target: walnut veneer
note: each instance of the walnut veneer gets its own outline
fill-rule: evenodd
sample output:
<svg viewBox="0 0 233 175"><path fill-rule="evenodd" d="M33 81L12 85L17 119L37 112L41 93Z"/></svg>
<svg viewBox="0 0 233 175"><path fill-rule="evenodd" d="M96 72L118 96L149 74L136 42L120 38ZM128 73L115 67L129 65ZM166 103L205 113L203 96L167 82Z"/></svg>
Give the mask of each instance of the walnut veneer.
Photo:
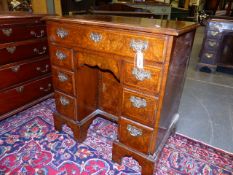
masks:
<svg viewBox="0 0 233 175"><path fill-rule="evenodd" d="M185 72L188 62L195 32L197 25L193 23L185 22L166 21L138 18L134 18L107 16L79 16L75 17L50 17L46 18L48 35L52 65L53 83L55 91L55 95L57 112L54 113L55 129L62 129L62 124L66 124L73 130L75 138L79 141L83 141L86 137L87 129L95 117L99 114L104 117L118 122L119 127L118 132L118 140L114 141L113 146L113 161L120 163L123 156L131 156L138 161L142 168L142 174L148 175L153 173L154 165L165 142L174 127L178 117L177 113L183 86ZM140 68L136 67L135 60L136 53L141 47L144 58L144 67Z"/></svg>
<svg viewBox="0 0 233 175"><path fill-rule="evenodd" d="M41 21L42 16L23 13L18 13L0 14L0 85L0 120L3 119L20 111L51 96L52 89L50 63L48 55L48 48L45 22Z"/></svg>

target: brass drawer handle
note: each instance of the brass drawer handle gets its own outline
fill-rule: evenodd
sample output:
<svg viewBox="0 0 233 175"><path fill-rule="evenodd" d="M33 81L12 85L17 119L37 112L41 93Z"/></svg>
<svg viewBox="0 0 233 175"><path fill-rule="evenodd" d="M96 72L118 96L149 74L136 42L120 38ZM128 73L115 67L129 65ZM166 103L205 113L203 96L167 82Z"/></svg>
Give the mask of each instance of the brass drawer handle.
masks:
<svg viewBox="0 0 233 175"><path fill-rule="evenodd" d="M41 92L42 91L47 92L51 90L52 86L52 84L50 82L47 86L47 88L41 87L39 88Z"/></svg>
<svg viewBox="0 0 233 175"><path fill-rule="evenodd" d="M68 32L62 28L58 28L56 32L57 36L62 39L63 39L68 36Z"/></svg>
<svg viewBox="0 0 233 175"><path fill-rule="evenodd" d="M214 36L216 36L220 33L217 31L211 31L211 35Z"/></svg>
<svg viewBox="0 0 233 175"><path fill-rule="evenodd" d="M148 47L148 41L136 40L132 39L130 43L130 47L136 52L141 52L145 51Z"/></svg>
<svg viewBox="0 0 233 175"><path fill-rule="evenodd" d="M131 96L130 99L130 101L134 107L139 108L145 108L147 105L147 103L145 99L133 96Z"/></svg>
<svg viewBox="0 0 233 175"><path fill-rule="evenodd" d="M20 65L15 66L11 67L11 71L14 72L18 72L20 68Z"/></svg>
<svg viewBox="0 0 233 175"><path fill-rule="evenodd" d="M214 55L215 54L206 53L205 56L206 57L209 59L213 57Z"/></svg>
<svg viewBox="0 0 233 175"><path fill-rule="evenodd" d="M30 34L37 38L42 38L43 37L45 33L43 29L42 31L41 29L40 34L38 34L34 31L30 31Z"/></svg>
<svg viewBox="0 0 233 175"><path fill-rule="evenodd" d="M13 32L12 28L4 28L6 29L2 29L2 33L6 36L9 37L12 33Z"/></svg>
<svg viewBox="0 0 233 175"><path fill-rule="evenodd" d="M214 41L209 41L208 44L209 46L213 47L217 45L218 44Z"/></svg>
<svg viewBox="0 0 233 175"><path fill-rule="evenodd" d="M6 48L7 52L13 54L15 51L16 50L16 46L10 46L12 47L8 47Z"/></svg>
<svg viewBox="0 0 233 175"><path fill-rule="evenodd" d="M49 66L50 65L46 64L44 69L40 67L36 67L36 70L42 73L44 73L48 72L49 68Z"/></svg>
<svg viewBox="0 0 233 175"><path fill-rule="evenodd" d="M145 71L145 70L134 67L132 71L133 76L134 75L136 79L140 81L144 81L146 79L151 79L151 73L149 71Z"/></svg>
<svg viewBox="0 0 233 175"><path fill-rule="evenodd" d="M68 78L66 74L60 72L59 71L58 76L59 81L64 82L68 80Z"/></svg>
<svg viewBox="0 0 233 175"><path fill-rule="evenodd" d="M41 52L39 49L35 48L33 49L34 53L38 54L39 55L45 54L47 49L46 45L45 47L44 45Z"/></svg>
<svg viewBox="0 0 233 175"><path fill-rule="evenodd" d="M24 90L24 86L19 86L21 87L17 87L16 90L18 93L22 93Z"/></svg>
<svg viewBox="0 0 233 175"><path fill-rule="evenodd" d="M129 124L127 126L127 130L129 131L130 135L132 135L134 137L141 136L142 134L142 130L137 128L138 127L133 126Z"/></svg>
<svg viewBox="0 0 233 175"><path fill-rule="evenodd" d="M95 32L91 32L90 37L90 39L96 43L101 41L102 39L102 35L98 33Z"/></svg>
<svg viewBox="0 0 233 175"><path fill-rule="evenodd" d="M60 103L64 106L70 105L68 104L70 103L68 99L62 96L61 98L60 96Z"/></svg>
<svg viewBox="0 0 233 175"><path fill-rule="evenodd" d="M56 56L59 60L63 60L67 58L67 55L61 51L57 50L56 52Z"/></svg>

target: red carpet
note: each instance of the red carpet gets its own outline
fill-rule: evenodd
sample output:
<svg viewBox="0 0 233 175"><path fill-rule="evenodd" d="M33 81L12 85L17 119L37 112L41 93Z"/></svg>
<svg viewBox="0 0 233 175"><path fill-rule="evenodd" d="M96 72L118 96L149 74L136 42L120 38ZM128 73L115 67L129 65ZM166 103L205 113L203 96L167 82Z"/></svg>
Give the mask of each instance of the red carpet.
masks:
<svg viewBox="0 0 233 175"><path fill-rule="evenodd" d="M70 175L74 174L87 175L123 175L128 174L133 175L140 174L140 168L132 158L124 158L121 165L111 162L111 156L112 142L117 136L117 125L101 118L97 118L93 123L89 130L88 137L84 143L78 143L73 140L69 128L64 127L62 132L55 132L53 125L52 112L54 109L54 102L52 98L46 101L1 122L0 123L0 174L15 175L45 175L49 174L54 175ZM155 175L233 175L233 155L228 154L179 135L170 137L164 149L156 170Z"/></svg>

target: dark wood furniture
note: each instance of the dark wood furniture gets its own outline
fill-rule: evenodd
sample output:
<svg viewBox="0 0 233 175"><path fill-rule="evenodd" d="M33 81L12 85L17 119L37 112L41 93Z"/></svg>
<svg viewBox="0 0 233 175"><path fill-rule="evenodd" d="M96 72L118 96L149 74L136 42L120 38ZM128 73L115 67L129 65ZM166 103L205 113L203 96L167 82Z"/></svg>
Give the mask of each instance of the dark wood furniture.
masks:
<svg viewBox="0 0 233 175"><path fill-rule="evenodd" d="M115 121L119 124L118 139L113 144L113 161L120 163L123 156L131 156L138 161L142 168L142 174L147 175L152 174L154 169L154 164L169 135L174 128L178 117L177 113L183 86L185 73L189 58L195 32L197 25L193 23L177 21L156 20L144 18L132 18L115 16L77 16L76 18L72 17L51 17L47 18L47 27L51 58L53 83L55 90L55 99L57 112L54 113L54 121L56 130L61 130L63 124L67 124L73 131L75 138L81 142L86 138L87 129L97 114ZM144 66L135 63L135 55L137 55L137 61L144 56Z"/></svg>
<svg viewBox="0 0 233 175"><path fill-rule="evenodd" d="M42 16L22 13L12 13L10 14L1 14L0 17L0 84L0 119L3 119L30 106L51 96L52 88L50 69L50 63L48 55L48 49L45 22L40 20Z"/></svg>
<svg viewBox="0 0 233 175"><path fill-rule="evenodd" d="M232 38L233 32L233 18L227 17L222 18L222 20L219 16L218 18L214 18L209 20L206 27L205 32L205 34L202 45L202 48L199 55L199 62L197 66L197 69L207 72L214 72L219 69L220 70L225 67L226 69L231 68L229 69L233 68L233 64L232 49L233 42Z"/></svg>

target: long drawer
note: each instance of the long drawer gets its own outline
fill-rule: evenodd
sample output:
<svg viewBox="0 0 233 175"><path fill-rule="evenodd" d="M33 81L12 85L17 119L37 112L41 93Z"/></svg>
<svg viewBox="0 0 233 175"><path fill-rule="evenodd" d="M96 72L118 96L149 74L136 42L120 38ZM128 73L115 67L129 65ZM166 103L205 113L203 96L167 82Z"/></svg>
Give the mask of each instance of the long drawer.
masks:
<svg viewBox="0 0 233 175"><path fill-rule="evenodd" d="M116 31L109 30L101 28L91 27L87 28L86 26L74 24L64 24L52 22L49 22L47 27L48 35L48 39L53 42L61 43L64 45L75 45L75 46L102 52L114 54L134 58L137 50L143 51L145 60L160 62L164 62L165 58L166 42L167 38L162 35L158 36L156 35L150 36L130 33L121 31L121 35Z"/></svg>
<svg viewBox="0 0 233 175"><path fill-rule="evenodd" d="M47 76L45 77L34 81L28 82L22 85L15 88L10 89L5 91L0 92L0 115L2 115L13 110L18 108L30 102L46 95L52 92L51 76Z"/></svg>
<svg viewBox="0 0 233 175"><path fill-rule="evenodd" d="M0 68L0 90L23 82L37 77L45 74L49 73L51 69L50 67L50 63L48 57L46 57L44 58L25 62L18 63L18 62L9 66Z"/></svg>
<svg viewBox="0 0 233 175"><path fill-rule="evenodd" d="M36 41L20 42L8 44L2 47L0 47L0 65L6 64L18 61L29 58L39 56L43 56L47 54L48 52L47 40L34 40Z"/></svg>
<svg viewBox="0 0 233 175"><path fill-rule="evenodd" d="M18 25L14 24L12 25L0 25L0 43L6 43L18 41L33 39L38 38L42 38L46 36L46 30L45 25L39 25L31 24L24 25L26 24L22 24Z"/></svg>

